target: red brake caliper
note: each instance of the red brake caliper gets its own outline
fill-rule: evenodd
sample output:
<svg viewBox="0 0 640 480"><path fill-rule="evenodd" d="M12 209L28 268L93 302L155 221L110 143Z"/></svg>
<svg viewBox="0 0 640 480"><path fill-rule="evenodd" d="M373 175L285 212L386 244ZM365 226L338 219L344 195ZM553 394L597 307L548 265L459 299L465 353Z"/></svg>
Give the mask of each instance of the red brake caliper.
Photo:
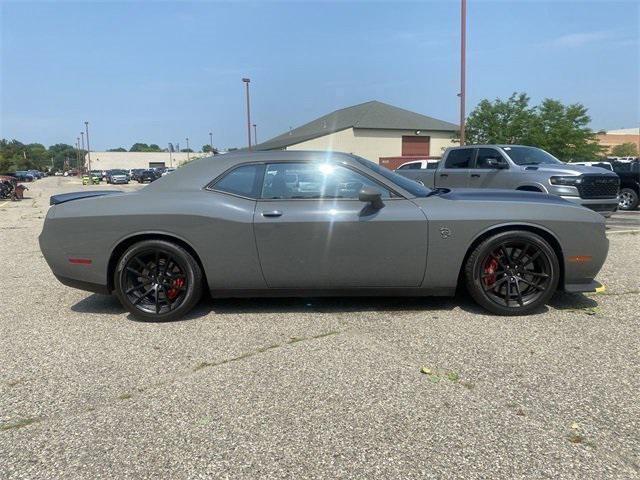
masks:
<svg viewBox="0 0 640 480"><path fill-rule="evenodd" d="M486 287L495 283L496 279L495 271L496 272L498 265L497 260L492 258L486 265L484 271L487 275L484 279Z"/></svg>
<svg viewBox="0 0 640 480"><path fill-rule="evenodd" d="M185 280L183 278L179 278L172 281L171 287L167 292L167 297L171 300L175 299L178 295L180 290L184 285L185 284Z"/></svg>

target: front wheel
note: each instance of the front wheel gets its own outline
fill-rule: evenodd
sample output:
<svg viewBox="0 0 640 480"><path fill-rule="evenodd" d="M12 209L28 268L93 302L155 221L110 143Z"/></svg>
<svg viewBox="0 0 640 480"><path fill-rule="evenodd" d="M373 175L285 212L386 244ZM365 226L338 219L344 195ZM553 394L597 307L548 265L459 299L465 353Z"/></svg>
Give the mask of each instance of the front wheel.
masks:
<svg viewBox="0 0 640 480"><path fill-rule="evenodd" d="M547 303L557 288L560 270L558 258L551 246L540 236L527 231L510 231L497 234L484 241L473 250L465 265L465 276L467 289L476 302L491 312L500 315L524 315L538 310Z"/></svg>
<svg viewBox="0 0 640 480"><path fill-rule="evenodd" d="M201 298L203 279L201 269L191 254L179 245L163 240L147 240L132 245L123 255L117 265L114 277L115 281L115 292L122 305L137 318L147 321L170 321L179 319L191 310Z"/></svg>
<svg viewBox="0 0 640 480"><path fill-rule="evenodd" d="M640 200L637 192L630 188L624 188L620 191L619 198L619 208L622 210L633 210L639 206Z"/></svg>

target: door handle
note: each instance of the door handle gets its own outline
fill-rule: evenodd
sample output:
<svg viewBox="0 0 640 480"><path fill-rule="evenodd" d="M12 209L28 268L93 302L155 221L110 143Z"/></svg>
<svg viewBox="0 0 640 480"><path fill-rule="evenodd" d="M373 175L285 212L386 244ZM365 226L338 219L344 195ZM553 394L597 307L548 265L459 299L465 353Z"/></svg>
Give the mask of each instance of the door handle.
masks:
<svg viewBox="0 0 640 480"><path fill-rule="evenodd" d="M278 217L282 216L282 212L278 210L272 210L274 211L270 211L262 212L262 216L265 217L271 218Z"/></svg>
<svg viewBox="0 0 640 480"><path fill-rule="evenodd" d="M471 174L471 177L479 178L480 176L480 174Z"/></svg>
<svg viewBox="0 0 640 480"><path fill-rule="evenodd" d="M438 176L443 177L448 177L448 174L444 173L442 173Z"/></svg>

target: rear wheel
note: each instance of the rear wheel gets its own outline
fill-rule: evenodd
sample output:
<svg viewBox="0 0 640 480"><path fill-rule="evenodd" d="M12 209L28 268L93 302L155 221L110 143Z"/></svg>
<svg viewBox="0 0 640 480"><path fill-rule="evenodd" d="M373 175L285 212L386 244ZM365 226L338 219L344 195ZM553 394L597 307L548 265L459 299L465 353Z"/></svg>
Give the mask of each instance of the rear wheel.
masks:
<svg viewBox="0 0 640 480"><path fill-rule="evenodd" d="M640 200L637 192L632 189L628 188L624 188L620 191L619 198L619 208L622 210L633 210L639 206Z"/></svg>
<svg viewBox="0 0 640 480"><path fill-rule="evenodd" d="M137 318L147 321L169 321L179 319L191 310L202 297L202 272L197 262L185 249L178 245L164 240L147 240L132 245L123 255L117 265L114 277L115 281L115 292L122 305Z"/></svg>
<svg viewBox="0 0 640 480"><path fill-rule="evenodd" d="M467 288L475 301L488 310L499 315L524 315L539 309L546 304L557 288L560 272L558 259L553 249L542 237L527 231L512 231L500 233L489 238L476 247L465 264L465 275Z"/></svg>

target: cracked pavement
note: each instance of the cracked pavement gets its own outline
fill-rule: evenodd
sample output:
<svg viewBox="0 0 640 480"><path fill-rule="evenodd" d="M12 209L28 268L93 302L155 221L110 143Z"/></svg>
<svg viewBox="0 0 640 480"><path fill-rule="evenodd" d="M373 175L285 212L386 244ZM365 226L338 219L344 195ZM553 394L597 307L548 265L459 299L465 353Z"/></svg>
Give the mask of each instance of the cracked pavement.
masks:
<svg viewBox="0 0 640 480"><path fill-rule="evenodd" d="M133 321L115 299L70 289L56 282L39 251L37 240L51 193L84 189L77 180L57 177L33 183L24 202L0 204L0 240L5 268L0 316L0 477L5 478L366 478L640 478L640 433L638 310L640 295L640 234L612 234L609 258L598 279L608 287L601 295L555 295L547 311L527 317L499 318L483 312L463 293L454 298L369 298L204 300L186 320L162 325Z"/></svg>

